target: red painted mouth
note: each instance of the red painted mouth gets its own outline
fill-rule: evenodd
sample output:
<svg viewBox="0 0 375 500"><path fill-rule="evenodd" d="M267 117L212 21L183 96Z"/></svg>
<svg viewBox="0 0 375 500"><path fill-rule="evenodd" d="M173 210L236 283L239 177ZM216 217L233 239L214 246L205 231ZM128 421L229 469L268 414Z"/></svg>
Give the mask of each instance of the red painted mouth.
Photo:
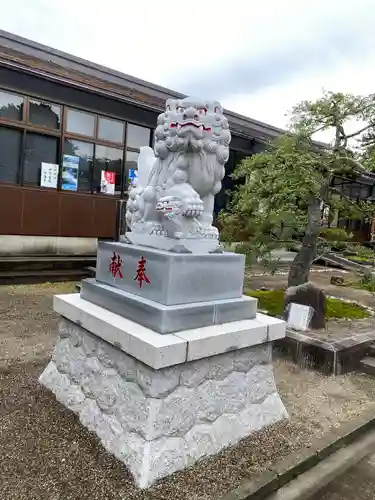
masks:
<svg viewBox="0 0 375 500"><path fill-rule="evenodd" d="M167 211L169 212L173 210L172 207L161 207L156 209L158 210L156 211Z"/></svg>
<svg viewBox="0 0 375 500"><path fill-rule="evenodd" d="M174 122L170 124L170 128L176 128L179 130L187 126L192 126L203 131L211 132L211 127L207 127L203 124L192 122L186 122L182 123L176 122Z"/></svg>

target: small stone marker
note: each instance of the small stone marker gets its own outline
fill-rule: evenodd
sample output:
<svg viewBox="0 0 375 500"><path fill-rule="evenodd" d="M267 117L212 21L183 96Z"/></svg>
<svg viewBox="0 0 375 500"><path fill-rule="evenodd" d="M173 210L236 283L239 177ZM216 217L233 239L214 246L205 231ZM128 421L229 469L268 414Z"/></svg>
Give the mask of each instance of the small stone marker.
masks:
<svg viewBox="0 0 375 500"><path fill-rule="evenodd" d="M333 285L339 286L343 286L345 283L345 281L343 277L339 276L332 276L330 282Z"/></svg>
<svg viewBox="0 0 375 500"><path fill-rule="evenodd" d="M314 311L311 307L295 303L290 303L288 308L288 312L287 325L296 330L304 331L308 330Z"/></svg>
<svg viewBox="0 0 375 500"><path fill-rule="evenodd" d="M323 291L311 282L306 283L293 287L288 288L285 293L284 300L284 305L285 317L287 318L289 308L288 307L289 304L294 303L311 307L313 310L313 315L310 324L310 328L316 329L325 328L325 319L326 299Z"/></svg>

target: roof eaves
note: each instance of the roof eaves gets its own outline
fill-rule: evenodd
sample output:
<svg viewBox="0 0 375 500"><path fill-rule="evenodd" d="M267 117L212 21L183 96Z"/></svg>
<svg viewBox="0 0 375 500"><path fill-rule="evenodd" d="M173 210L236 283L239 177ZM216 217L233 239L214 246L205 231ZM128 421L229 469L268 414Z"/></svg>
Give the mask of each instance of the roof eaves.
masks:
<svg viewBox="0 0 375 500"><path fill-rule="evenodd" d="M186 95L145 81L94 63L8 32L0 30L0 45L5 49L2 54L3 58L15 58L19 63L23 63L27 66L38 67L50 74L55 72L61 76L70 77L73 81L77 77L81 82L83 78L89 84L99 83L105 87L120 87L125 96L133 99L134 103L143 106L147 101L158 110L163 109L166 98L184 98ZM268 140L286 132L284 130L233 112L229 110L225 110L233 131L242 135L241 129L246 136L252 135L261 140ZM65 74L68 69L69 75Z"/></svg>

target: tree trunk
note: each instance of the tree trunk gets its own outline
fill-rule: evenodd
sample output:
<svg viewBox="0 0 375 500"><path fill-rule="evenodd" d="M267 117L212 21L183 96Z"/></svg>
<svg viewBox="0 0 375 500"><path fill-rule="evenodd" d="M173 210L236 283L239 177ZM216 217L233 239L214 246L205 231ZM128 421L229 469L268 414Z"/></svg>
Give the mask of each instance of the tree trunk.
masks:
<svg viewBox="0 0 375 500"><path fill-rule="evenodd" d="M317 243L321 225L321 203L319 199L314 198L308 205L308 221L306 231L302 241L302 245L290 267L288 278L288 286L295 286L308 282L310 270L317 253Z"/></svg>

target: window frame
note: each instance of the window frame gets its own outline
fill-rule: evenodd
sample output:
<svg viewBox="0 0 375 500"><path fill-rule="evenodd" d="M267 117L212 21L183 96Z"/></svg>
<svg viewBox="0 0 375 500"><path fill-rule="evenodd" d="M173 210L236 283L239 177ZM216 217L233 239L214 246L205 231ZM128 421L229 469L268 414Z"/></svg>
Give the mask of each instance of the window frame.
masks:
<svg viewBox="0 0 375 500"><path fill-rule="evenodd" d="M23 103L22 120L12 120L0 118L0 125L5 127L12 128L21 131L22 135L20 158L17 175L17 186L27 187L27 188L48 190L49 188L24 184L23 180L24 176L24 170L23 166L25 153L26 141L26 136L27 132L34 133L38 133L42 135L56 137L59 139L58 150L59 169L58 184L56 189L52 188L55 191L61 191L62 169L65 140L74 140L93 144L93 159L92 166L90 170L90 191L85 192L77 190L74 194L101 196L109 197L104 193L96 193L94 190L94 172L96 157L96 146L105 146L122 150L122 168L121 191L120 193L112 195L112 198L126 198L129 185L128 170L126 167L126 151L139 153L140 149L133 147L127 147L127 135L128 125L133 125L149 130L149 142L148 146L152 147L154 138L155 128L144 124L128 120L123 117L96 111L85 107L77 107L65 101L58 102L53 100L46 99L42 96L35 93L18 92L8 86L0 85L0 91L12 95L17 96L23 99ZM30 101L34 100L60 108L60 129L54 129L48 127L48 126L36 125L29 122L29 111ZM94 116L94 135L92 136L68 132L66 128L69 109ZM121 143L114 141L99 139L99 122L100 118L111 120L122 123L124 127L123 139Z"/></svg>
<svg viewBox="0 0 375 500"><path fill-rule="evenodd" d="M149 130L149 142L148 146L151 147L152 143L153 135L153 129L149 127L145 126L141 124L128 121L126 121L126 129L125 133L126 139L127 146L126 144L127 149L136 151L135 150L139 151L142 146L136 147L132 146L128 146L128 126L130 125L138 127Z"/></svg>
<svg viewBox="0 0 375 500"><path fill-rule="evenodd" d="M60 149L61 154L60 155L59 173L58 186L58 190L64 192L86 195L91 195L96 193L93 192L94 172L95 158L96 148L96 144L94 140L89 141L81 138L82 137L71 137L66 135L62 137ZM70 140L90 144L93 146L93 152L91 166L89 172L89 177L90 189L87 191L79 191L79 182L77 186L77 191L64 190L61 188L62 182L62 173L64 152L65 142L66 140Z"/></svg>
<svg viewBox="0 0 375 500"><path fill-rule="evenodd" d="M63 113L64 105L59 104L51 101L43 100L45 99L29 96L25 96L26 105L25 120L26 127L36 129L34 130L46 131L52 135L56 135L61 136L63 123ZM30 113L30 101L38 101L42 104L58 107L60 110L60 121L59 128L53 128L46 126L35 124L29 121Z"/></svg>
<svg viewBox="0 0 375 500"><path fill-rule="evenodd" d="M117 145L118 148L121 144L121 147L124 148L125 140L126 135L127 125L126 121L117 119L100 114L98 114L97 117L97 134L94 140L98 143L104 143L101 145ZM102 119L120 123L123 125L122 142L112 141L108 139L103 139L99 137L100 120Z"/></svg>
<svg viewBox="0 0 375 500"><path fill-rule="evenodd" d="M0 182L1 185L10 186L20 186L23 179L23 163L25 147L25 132L22 128L14 126L11 122L4 123L0 122L0 128L7 128L21 133L21 150L19 153L19 159L17 168L16 179L16 183Z"/></svg>
<svg viewBox="0 0 375 500"><path fill-rule="evenodd" d="M26 118L26 109L27 107L25 103L26 103L27 99L25 95L21 93L22 94L19 94L13 91L3 87L0 87L0 93L3 93L12 95L23 98L23 101L22 116L20 120L15 120L7 118L0 117L0 123L3 123L4 125L9 124L13 124L18 125L21 127L25 124Z"/></svg>
<svg viewBox="0 0 375 500"><path fill-rule="evenodd" d="M112 198L121 199L124 194L123 188L124 184L125 170L125 148L116 146L112 143L103 144L96 141L95 145L94 158L92 174L92 194L98 196L103 196L107 198ZM115 189L115 193L112 195L107 195L109 194L94 191L94 180L96 164L96 146L104 146L123 151L122 152L121 167L121 178L120 189L116 194L116 186Z"/></svg>
<svg viewBox="0 0 375 500"><path fill-rule="evenodd" d="M26 154L26 149L27 133L32 134L40 136L44 136L58 139L57 140L57 160L59 161L61 154L61 142L58 136L47 133L43 133L38 130L31 130L25 129L23 136L21 159L22 184L23 187L41 189L46 190L55 191L59 190L59 185L61 173L61 163L58 163L59 168L58 169L58 173L57 184L56 188L51 188L35 185L31 183L25 183L25 173L24 162Z"/></svg>
<svg viewBox="0 0 375 500"><path fill-rule="evenodd" d="M124 157L124 173L123 180L124 182L122 196L123 198L127 197L128 188L130 184L128 174L129 174L129 170L126 165L126 155L128 151L140 154L140 148L136 148L134 147L128 146L128 134L127 132L128 128L128 124L133 125L148 129L150 130L150 137L148 147L153 147L154 136L155 132L155 128L151 128L138 123L130 122L132 121L127 121L126 124L125 138Z"/></svg>
<svg viewBox="0 0 375 500"><path fill-rule="evenodd" d="M97 132L98 115L99 114L80 109L67 105L64 106L65 109L63 127L63 131L65 135L73 136L83 138L90 139L94 141L96 140ZM91 115L94 117L94 124L93 135L88 135L75 132L71 132L67 130L68 120L68 115L70 110L73 111L84 114Z"/></svg>

